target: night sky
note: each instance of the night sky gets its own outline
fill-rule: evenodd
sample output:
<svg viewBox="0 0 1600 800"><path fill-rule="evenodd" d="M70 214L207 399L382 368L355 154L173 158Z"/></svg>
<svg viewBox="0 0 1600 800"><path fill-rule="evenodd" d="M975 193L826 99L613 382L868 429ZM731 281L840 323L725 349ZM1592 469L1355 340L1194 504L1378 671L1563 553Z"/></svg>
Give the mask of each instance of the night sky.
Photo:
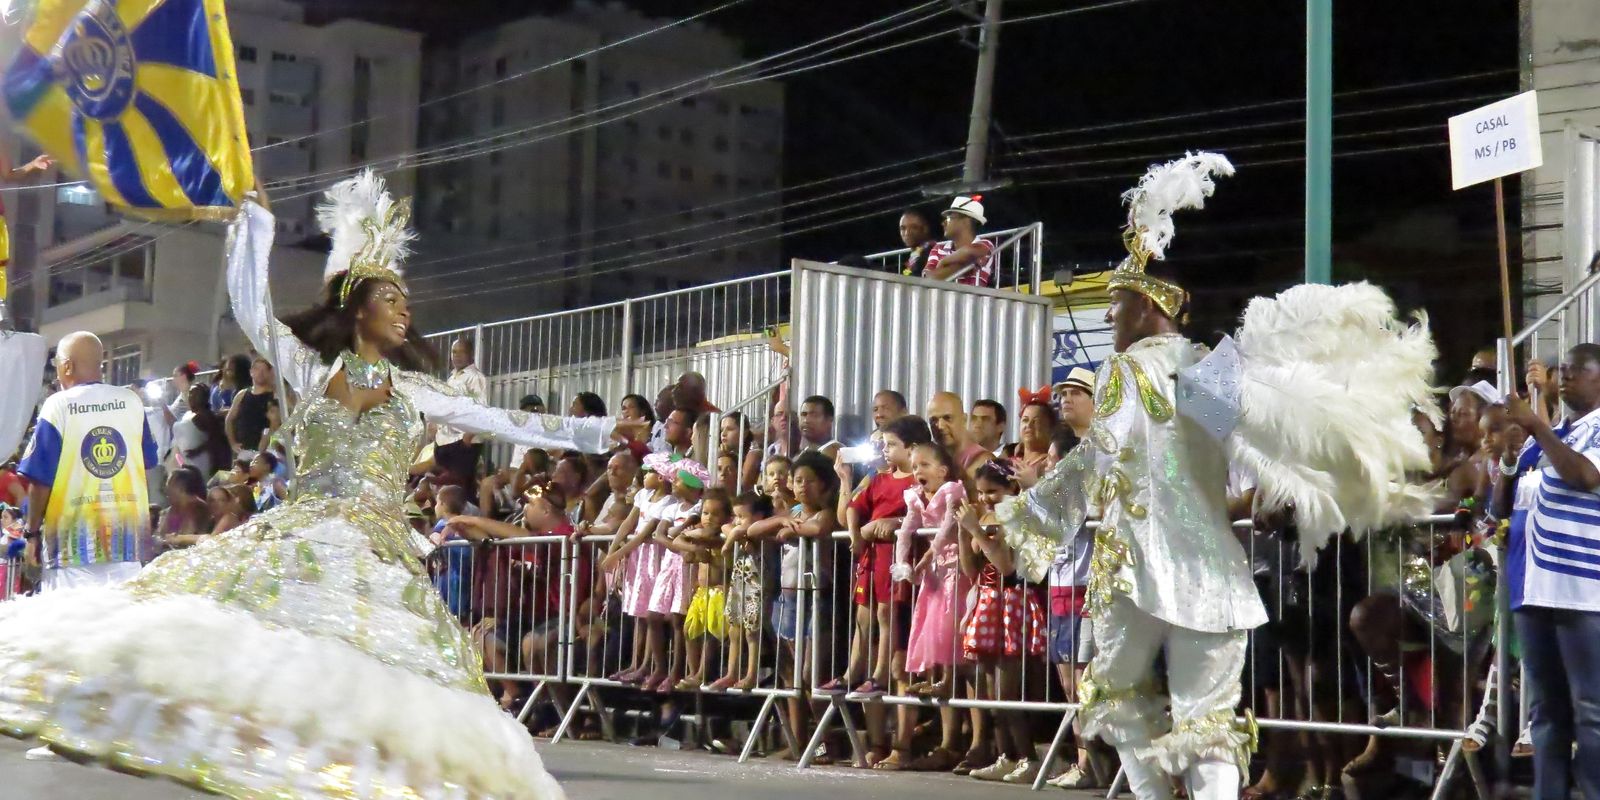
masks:
<svg viewBox="0 0 1600 800"><path fill-rule="evenodd" d="M991 171L1010 175L1018 185L986 194L992 227L1045 221L1047 269L1104 263L1120 257L1118 196L1150 164L1200 147L1232 156L1240 174L1223 182L1206 210L1181 217L1170 261L1196 293L1194 333L1229 328L1249 296L1279 290L1297 281L1302 268L1303 165L1304 3L1289 0L1152 1L1004 27L1001 41ZM1335 92L1335 182L1335 278L1384 284L1404 307L1431 310L1448 377L1463 368L1470 352L1493 337L1499 321L1492 195L1487 185L1451 193L1445 133L1446 117L1517 92L1517 4L1508 0L1468 4L1438 0L1336 0ZM913 47L787 78L786 185L792 185L962 146L966 134L975 51L954 34ZM914 5L913 0L754 0L706 20L744 41L749 58L783 50ZM352 15L426 31L438 39L533 13L559 13L565 2L362 0L306 0L320 16ZM784 255L827 259L898 246L893 212L883 218L788 238ZM629 5L654 16L679 17L716 5L714 0L634 0ZM1007 18L1093 4L1082 0L1006 0ZM1120 123L1277 101L1290 103L1134 126ZM1517 182L1510 181L1513 281L1518 281ZM963 20L952 14L899 35L902 39L954 26ZM1095 127L1099 129L1049 136L1033 134ZM1366 152L1433 144L1439 146L1388 152Z"/></svg>

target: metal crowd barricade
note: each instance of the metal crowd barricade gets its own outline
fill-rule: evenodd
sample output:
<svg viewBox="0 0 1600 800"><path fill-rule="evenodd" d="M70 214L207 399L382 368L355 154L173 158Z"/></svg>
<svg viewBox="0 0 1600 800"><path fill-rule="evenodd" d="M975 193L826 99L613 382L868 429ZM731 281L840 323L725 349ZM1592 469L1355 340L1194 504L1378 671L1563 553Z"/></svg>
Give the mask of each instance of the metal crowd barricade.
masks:
<svg viewBox="0 0 1600 800"><path fill-rule="evenodd" d="M1297 545L1270 532L1257 533L1248 521L1235 526L1245 540L1271 622L1251 632L1250 655L1243 679L1244 705L1253 715L1238 720L1272 731L1451 742L1450 753L1435 782L1434 797L1444 797L1455 768L1464 762L1481 797L1489 792L1474 755L1472 724L1485 697L1478 687L1490 669L1493 573L1480 532L1466 530L1454 515L1438 515L1405 530L1373 535L1358 543L1338 538L1322 552L1317 568L1308 574L1299 564ZM843 725L858 764L864 764L867 747L850 706L861 702L871 715L898 709L899 727L914 725L920 709L977 709L985 712L1062 713L1033 788L1041 787L1064 744L1078 710L1074 684L1091 653L1091 620L1067 629L1072 619L1053 606L1046 586L1028 585L1044 611L1043 653L1033 655L1026 646L1009 664L999 658L983 667L998 676L1009 668L1015 690L1000 696L985 686L959 652L951 653L948 683L937 693L907 693L899 682L875 698L848 692L829 696L814 693L828 681L844 674L857 621L850 591L853 572L846 531L817 546L835 548L831 580L812 581L811 614L826 623L814 629L812 696L827 703L800 765L809 766L835 719ZM1393 612L1395 653L1402 658L1394 683L1395 708L1383 708L1370 688L1383 667L1356 642L1351 619L1361 605ZM901 650L907 608L917 606L920 583L914 579L907 593L889 597L890 635ZM963 622L952 614L951 644L959 651ZM847 687L870 677L870 670L848 675ZM1266 692L1276 693L1272 706L1262 703ZM925 540L937 531L923 528L917 536ZM1023 643L1033 635L1024 622ZM960 724L945 712L945 725ZM876 613L863 617L876 626Z"/></svg>
<svg viewBox="0 0 1600 800"><path fill-rule="evenodd" d="M20 593L22 585L22 564L21 559L5 558L0 560L0 602L12 599Z"/></svg>
<svg viewBox="0 0 1600 800"><path fill-rule="evenodd" d="M430 577L452 614L466 627L483 657L483 671L491 692L509 709L519 698L518 722L525 722L540 698L564 680L563 659L571 618L565 611L570 593L573 554L566 537L544 535L500 540L478 545L459 540L445 542L428 562ZM521 684L532 684L522 699L515 687Z"/></svg>

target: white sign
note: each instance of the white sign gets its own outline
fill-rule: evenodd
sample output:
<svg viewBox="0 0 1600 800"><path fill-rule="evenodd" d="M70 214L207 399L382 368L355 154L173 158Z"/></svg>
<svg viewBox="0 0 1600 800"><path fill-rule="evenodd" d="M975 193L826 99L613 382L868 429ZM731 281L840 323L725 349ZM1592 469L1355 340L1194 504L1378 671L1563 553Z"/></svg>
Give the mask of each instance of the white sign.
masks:
<svg viewBox="0 0 1600 800"><path fill-rule="evenodd" d="M1448 123L1450 144L1453 188L1457 190L1492 179L1525 171L1543 165L1536 92L1528 92L1450 118Z"/></svg>

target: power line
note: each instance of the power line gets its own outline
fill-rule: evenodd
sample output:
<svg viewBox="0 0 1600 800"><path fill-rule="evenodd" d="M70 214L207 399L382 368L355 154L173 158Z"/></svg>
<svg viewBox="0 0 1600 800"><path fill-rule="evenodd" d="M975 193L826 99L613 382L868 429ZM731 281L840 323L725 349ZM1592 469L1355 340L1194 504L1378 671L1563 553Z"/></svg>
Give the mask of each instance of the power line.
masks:
<svg viewBox="0 0 1600 800"><path fill-rule="evenodd" d="M419 112L428 107L524 78L549 69L577 61L701 19L741 4L748 0L729 0L720 5L648 30L642 31L579 53L454 92L418 103L414 110ZM265 145L253 150L257 152L358 127L383 119L395 117L398 112L389 112L372 116L362 120Z"/></svg>
<svg viewBox="0 0 1600 800"><path fill-rule="evenodd" d="M1138 179L1140 172L1118 172L1098 175L1036 181L1028 181L1012 184L1016 188L1035 187L1044 187L1096 182L1133 180ZM1430 142L1332 154L1334 158L1356 157L1446 147L1448 142ZM1263 166L1273 166L1285 164L1301 163L1305 160L1303 156L1240 163L1235 166L1241 169Z"/></svg>
<svg viewBox="0 0 1600 800"><path fill-rule="evenodd" d="M1040 170L1068 168L1162 158L1169 156L1169 151L1144 155L1133 155L1089 160L1021 165L1002 170L1002 174L1008 174ZM1427 131L1438 131L1442 126L1435 124L1428 124L1335 135L1336 140L1361 138ZM1217 146L1208 148L1226 153L1303 144L1304 138L1297 138L1229 146Z"/></svg>
<svg viewBox="0 0 1600 800"><path fill-rule="evenodd" d="M797 53L805 53L800 60L815 57L806 51L823 44L851 36L942 4L941 0L928 0L916 6L822 38L812 42L751 61L724 68L635 98L630 98L596 109L539 122L528 126L370 160L365 163L273 182L268 185L280 187L394 162L396 168L425 166L493 152L506 147L491 144L499 140L574 121L665 96L664 102L627 112L598 122L561 131L556 135L565 135L638 114L691 96L779 76L765 76L728 85L712 85L680 96L681 91L727 76L753 69L765 69L759 65L785 59ZM934 12L839 45L825 52L851 46L930 20L947 12L942 8ZM482 148L463 154L450 154L454 149L475 146ZM545 139L535 138L512 145L531 144ZM825 63L810 68L830 65Z"/></svg>
<svg viewBox="0 0 1600 800"><path fill-rule="evenodd" d="M785 221L768 223L696 240L674 244L672 248L681 249L737 237L750 232L830 215L838 212L920 193L917 188L899 190L873 198L835 206ZM584 270L585 275L605 274L610 270L593 270L595 266L631 261L636 257L630 255L605 258L573 266L563 267L535 275L550 275L577 270ZM511 276L500 279L513 282L496 288L514 288L521 279L529 276ZM492 266L499 268L525 263L531 259L517 259ZM769 239L757 239L748 241L736 241L722 247L755 243ZM657 262L649 261L625 266L622 269L633 269ZM775 238L782 238L793 233L779 232ZM442 289L424 290L419 294L426 294L430 291L449 291ZM685 253L685 258L694 253Z"/></svg>
<svg viewBox="0 0 1600 800"><path fill-rule="evenodd" d="M574 255L591 253L628 244L634 239L642 237L668 237L708 227L737 224L737 220L713 219L674 228L644 232L635 237L609 240L603 243L556 252L536 255L493 264L468 267L420 276L410 281L414 284L423 280L439 280L521 264L560 259ZM919 172L840 190L801 201L740 213L739 217L751 216L794 207L801 207L839 198L857 195L866 191L921 178L955 169L957 165L946 165L923 170Z"/></svg>
<svg viewBox="0 0 1600 800"><path fill-rule="evenodd" d="M871 210L864 213L770 236L737 242L741 245L756 244L855 222L883 214L898 206L890 205ZM574 276L556 276L515 285L480 289L419 300L417 304L457 299L489 293L567 281ZM663 263L683 260L701 254L692 252L652 260L635 264L587 272L584 277L622 272ZM915 193L901 192L897 196Z"/></svg>

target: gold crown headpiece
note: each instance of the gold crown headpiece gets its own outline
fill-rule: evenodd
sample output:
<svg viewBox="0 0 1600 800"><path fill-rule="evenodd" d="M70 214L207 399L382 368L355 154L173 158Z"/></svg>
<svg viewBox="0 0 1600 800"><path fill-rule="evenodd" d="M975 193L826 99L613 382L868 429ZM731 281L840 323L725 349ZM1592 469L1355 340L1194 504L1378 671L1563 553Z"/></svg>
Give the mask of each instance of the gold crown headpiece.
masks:
<svg viewBox="0 0 1600 800"><path fill-rule="evenodd" d="M1122 236L1128 255L1112 273L1108 281L1108 289L1123 289L1136 292L1150 298L1168 317L1177 318L1188 296L1187 292L1177 284L1148 274L1146 268L1150 258L1161 260L1176 231L1171 215L1177 210L1203 207L1205 198L1214 192L1213 174L1228 176L1235 170L1223 155L1208 152L1188 153L1184 158L1152 167L1134 188L1124 193L1121 198L1129 207L1128 223Z"/></svg>
<svg viewBox="0 0 1600 800"><path fill-rule="evenodd" d="M328 188L325 201L317 206L316 215L320 229L331 237L332 244L324 272L326 281L342 276L339 296L340 306L346 305L353 288L363 280L376 279L391 282L406 292L400 264L410 251L409 244L416 236L409 227L411 208L409 199L394 200L387 191L384 180L369 169Z"/></svg>

